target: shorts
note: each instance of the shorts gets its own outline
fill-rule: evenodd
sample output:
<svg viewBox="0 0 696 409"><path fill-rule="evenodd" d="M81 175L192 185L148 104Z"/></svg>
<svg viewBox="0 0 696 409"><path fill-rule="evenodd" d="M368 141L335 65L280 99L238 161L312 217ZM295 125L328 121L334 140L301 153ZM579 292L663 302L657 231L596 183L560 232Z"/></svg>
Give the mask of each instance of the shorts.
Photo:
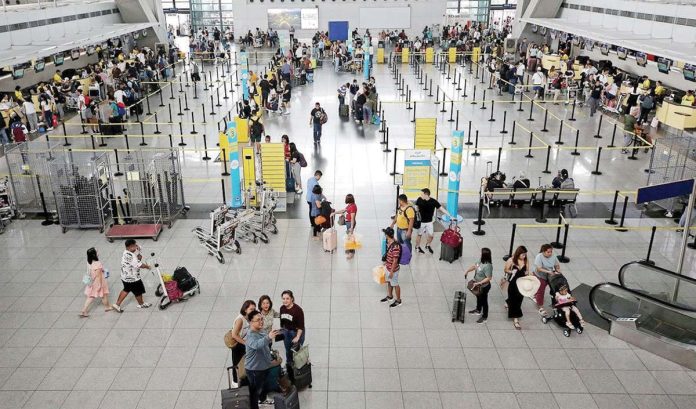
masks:
<svg viewBox="0 0 696 409"><path fill-rule="evenodd" d="M395 271L393 274L392 278L389 278L389 273L385 268L385 278L386 282L390 284L392 287L399 286L398 278L399 276L399 270Z"/></svg>
<svg viewBox="0 0 696 409"><path fill-rule="evenodd" d="M434 233L434 222L430 221L432 222L424 223L426 222L421 222L421 225L417 232L418 237L419 236L425 235L432 236Z"/></svg>
<svg viewBox="0 0 696 409"><path fill-rule="evenodd" d="M145 293L145 288L143 283L142 280L138 280L134 282L126 282L122 280L123 286L123 291L127 293L133 293L133 295L138 296L139 296Z"/></svg>
<svg viewBox="0 0 696 409"><path fill-rule="evenodd" d="M261 135L251 135L250 138L251 142L261 142Z"/></svg>

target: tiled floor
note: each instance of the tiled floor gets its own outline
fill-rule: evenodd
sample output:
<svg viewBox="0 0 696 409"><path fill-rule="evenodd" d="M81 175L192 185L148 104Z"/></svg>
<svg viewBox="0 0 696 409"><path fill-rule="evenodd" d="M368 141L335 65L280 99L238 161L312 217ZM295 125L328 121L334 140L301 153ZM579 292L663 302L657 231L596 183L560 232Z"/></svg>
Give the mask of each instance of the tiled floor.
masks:
<svg viewBox="0 0 696 409"><path fill-rule="evenodd" d="M221 340L243 300L269 294L278 304L281 291L292 288L307 316L307 338L314 367L314 388L301 392L301 408L577 408L693 408L696 404L696 373L610 337L607 333L590 325L584 334L565 338L555 324L542 325L530 300L524 303L523 331L515 331L503 308L504 295L495 287L491 293L491 313L487 324L450 323L449 308L453 291L464 288L463 268L474 261L481 246L493 249L496 279L501 276L502 257L509 245L511 222L534 224L532 220L492 219L485 224L486 236L470 236L471 222L464 221L464 257L451 265L429 255L417 255L402 274L404 305L394 311L378 302L385 290L371 280L370 269L379 263L379 229L388 223L395 191L388 173L393 157L382 154L375 129L338 120L334 90L349 75L335 76L328 65L316 74L316 82L293 92L293 115L268 119L266 126L275 141L286 131L306 155L311 167L324 169L322 183L329 198L339 202L345 193L355 193L359 210L358 229L365 247L348 262L340 252L329 256L310 237L301 200L279 224L279 232L267 245L244 242L242 255L229 254L224 266L208 255L189 231L206 220L179 220L156 241L141 240L145 253L155 252L165 272L183 264L199 279L203 294L165 310L137 310L130 298L123 314L105 313L95 306L89 319L76 317L83 302L81 276L86 268L85 249L96 246L105 265L111 269L111 292L117 294L121 242L109 243L96 231L71 230L62 235L58 227L42 227L38 221L14 221L0 240L0 409L31 408L219 408L220 390L228 382L223 370L230 357ZM572 261L562 267L572 286L615 280L620 265L646 256L650 230L625 232L571 229L567 254ZM597 191L632 189L645 183L646 155L639 161L627 161L616 150L602 157L604 176L592 176L595 154L588 150L578 157L552 150L550 169L568 168L581 188ZM390 146L409 147L412 130L406 111L393 104L395 89L385 66L376 66L375 74L390 130ZM498 147L500 121L488 123L489 111L461 103L460 125L471 119L480 131L480 146ZM658 231L651 259L666 268L675 269L680 236L671 231ZM535 184L545 164L541 156L528 161L521 151L504 151L501 168L511 176L524 168ZM326 106L331 117L320 149L311 151L308 109L316 99ZM207 182L185 181L187 201L204 205L220 202L219 180ZM199 152L187 151L184 160L184 178L218 178L220 165L201 161ZM490 150L478 158L466 156L463 189L475 188L488 160L495 160L498 151ZM535 252L541 244L555 239L555 229L519 228L516 241ZM583 131L582 144L600 144L592 135L597 125L578 108L575 126ZM627 226L671 225L672 221L631 218ZM451 123L440 122L438 139L447 147ZM572 219L575 225L604 226L602 219ZM147 299L154 302L154 276L146 275ZM598 192L580 200L608 202L612 197ZM687 251L686 271L694 276L694 252ZM435 107L418 106L419 116L434 115ZM510 106L507 121L523 118ZM564 105L549 107L560 116L566 114ZM210 136L215 132L213 124L203 128ZM200 134L190 148L202 146ZM541 129L540 116L530 125ZM556 137L539 134L547 143ZM109 142L111 146L123 146L122 140ZM461 200L471 202L477 198L464 195Z"/></svg>

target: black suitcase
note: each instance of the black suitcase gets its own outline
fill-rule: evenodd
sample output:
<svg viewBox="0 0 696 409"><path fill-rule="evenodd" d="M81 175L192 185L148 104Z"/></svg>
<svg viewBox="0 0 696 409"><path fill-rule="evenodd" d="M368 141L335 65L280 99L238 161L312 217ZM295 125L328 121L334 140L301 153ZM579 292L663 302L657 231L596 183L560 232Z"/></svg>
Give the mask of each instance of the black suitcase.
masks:
<svg viewBox="0 0 696 409"><path fill-rule="evenodd" d="M248 386L245 386L234 389L232 389L230 373L230 370L235 370L233 366L227 368L228 378L228 389L221 389L221 405L222 409L250 409L250 395Z"/></svg>
<svg viewBox="0 0 696 409"><path fill-rule="evenodd" d="M295 386L291 386L289 390L284 394L273 394L274 406L275 409L300 409L298 390Z"/></svg>
<svg viewBox="0 0 696 409"><path fill-rule="evenodd" d="M305 73L302 73L300 77L300 85L306 85L307 81L307 78Z"/></svg>
<svg viewBox="0 0 696 409"><path fill-rule="evenodd" d="M441 242L441 253L439 259L452 263L460 257L461 257L462 253L463 246L463 242L460 242L459 246L455 248L456 247L451 247Z"/></svg>
<svg viewBox="0 0 696 409"><path fill-rule="evenodd" d="M349 108L347 104L343 104L339 106L339 117L344 118L348 118L349 116Z"/></svg>
<svg viewBox="0 0 696 409"><path fill-rule="evenodd" d="M466 304L466 293L461 291L455 291L453 304L452 315L452 319L451 317L452 322L459 321L463 323L465 320L466 310L465 312Z"/></svg>
<svg viewBox="0 0 696 409"><path fill-rule="evenodd" d="M294 384L296 388L301 389L307 387L312 388L312 382L311 363L307 363L307 364L300 368L293 368L293 376Z"/></svg>

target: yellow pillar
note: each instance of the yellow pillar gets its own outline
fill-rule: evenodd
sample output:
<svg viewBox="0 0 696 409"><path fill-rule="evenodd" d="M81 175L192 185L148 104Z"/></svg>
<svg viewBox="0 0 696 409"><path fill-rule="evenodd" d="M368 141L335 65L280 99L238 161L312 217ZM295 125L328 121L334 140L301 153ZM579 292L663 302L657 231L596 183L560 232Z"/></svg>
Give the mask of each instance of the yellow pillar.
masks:
<svg viewBox="0 0 696 409"><path fill-rule="evenodd" d="M237 117L235 117L235 121L237 129L238 141L240 143L245 143L249 141L249 131L248 120Z"/></svg>
<svg viewBox="0 0 696 409"><path fill-rule="evenodd" d="M409 48L403 48L402 51L402 63L407 64L405 63L409 63L409 52L410 52Z"/></svg>
<svg viewBox="0 0 696 409"><path fill-rule="evenodd" d="M450 47L448 50L448 62L451 63L455 63L456 61L456 57L457 49L454 47Z"/></svg>
<svg viewBox="0 0 696 409"><path fill-rule="evenodd" d="M376 63L381 64L385 63L384 62L384 48L378 48L377 50Z"/></svg>
<svg viewBox="0 0 696 409"><path fill-rule="evenodd" d="M425 62L428 63L433 63L434 61L434 49L431 47L427 47L425 53Z"/></svg>

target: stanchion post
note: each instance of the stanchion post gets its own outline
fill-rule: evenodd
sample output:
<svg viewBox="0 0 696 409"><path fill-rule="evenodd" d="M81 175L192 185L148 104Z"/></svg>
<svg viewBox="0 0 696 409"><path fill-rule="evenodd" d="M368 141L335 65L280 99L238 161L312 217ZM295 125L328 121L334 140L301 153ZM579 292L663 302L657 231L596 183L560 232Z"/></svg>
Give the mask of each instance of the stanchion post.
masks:
<svg viewBox="0 0 696 409"><path fill-rule="evenodd" d="M540 208L540 212L539 216L535 219L536 222L541 223L546 223L547 221L546 216L545 218L545 213L546 199L545 201L546 195L546 188L542 189L542 195Z"/></svg>
<svg viewBox="0 0 696 409"><path fill-rule="evenodd" d="M617 123L614 123L612 134L611 142L610 143L607 147L609 148L613 148L615 147L614 143L617 130Z"/></svg>
<svg viewBox="0 0 696 409"><path fill-rule="evenodd" d="M159 107L163 107L166 105L163 102L163 91L160 87L159 92L160 102Z"/></svg>
<svg viewBox="0 0 696 409"><path fill-rule="evenodd" d="M529 116L528 121L534 121L533 115L534 101L535 100L530 100L530 112Z"/></svg>
<svg viewBox="0 0 696 409"><path fill-rule="evenodd" d="M615 213L619 194L620 194L619 190L616 190L615 193L612 206L611 214L609 219L605 220L605 223L611 225L616 225L617 223L615 219Z"/></svg>
<svg viewBox="0 0 696 409"><path fill-rule="evenodd" d="M511 140L507 143L510 145L516 145L515 139L516 125L516 121L513 121L512 126Z"/></svg>
<svg viewBox="0 0 696 409"><path fill-rule="evenodd" d="M439 175L439 176L443 177L448 176L448 172L445 171L446 167L445 169L446 155L447 150L446 146L443 150L442 163L442 170Z"/></svg>
<svg viewBox="0 0 696 409"><path fill-rule="evenodd" d="M545 164L545 168L542 172L542 173L549 174L552 172L549 169L549 163L550 159L551 147L550 145L547 145L547 152Z"/></svg>
<svg viewBox="0 0 696 409"><path fill-rule="evenodd" d="M602 138L601 133L601 129L604 115L600 115L600 119L598 125L597 132L594 136L594 138Z"/></svg>
<svg viewBox="0 0 696 409"><path fill-rule="evenodd" d="M490 117L488 121L491 122L497 121L496 120L494 117L494 112L495 100L492 100L491 103L491 113Z"/></svg>
<svg viewBox="0 0 696 409"><path fill-rule="evenodd" d="M506 261L512 257L514 249L514 244L517 225L516 223L513 223L512 228L510 243L509 249L508 253L504 256L503 255L503 260Z"/></svg>
<svg viewBox="0 0 696 409"><path fill-rule="evenodd" d="M561 255L557 257L558 261L561 263L566 263L570 262L570 258L566 256L567 244L568 235L569 231L569 225L567 222L564 226L564 234L563 245Z"/></svg>
<svg viewBox="0 0 696 409"><path fill-rule="evenodd" d="M389 176L394 176L397 174L396 170L397 158L398 152L398 148L396 147L394 148L393 167L392 172L390 172Z"/></svg>
<svg viewBox="0 0 696 409"><path fill-rule="evenodd" d="M196 125L195 120L194 112L192 110L191 115L192 129L193 130L189 133L193 135L197 134L197 132L195 126Z"/></svg>
<svg viewBox="0 0 696 409"><path fill-rule="evenodd" d="M472 127L472 121L470 120L469 119L468 123L467 142L463 143L468 146L469 146L473 144L471 141Z"/></svg>
<svg viewBox="0 0 696 409"><path fill-rule="evenodd" d="M532 158L534 157L532 153L533 137L533 132L530 132L530 136L529 141L528 152L526 156L525 154L525 158Z"/></svg>
<svg viewBox="0 0 696 409"><path fill-rule="evenodd" d="M392 151L389 148L389 127L387 127L386 130L386 139L385 146L383 150L384 153L388 153Z"/></svg>
<svg viewBox="0 0 696 409"><path fill-rule="evenodd" d="M581 154L578 152L579 134L579 129L577 129L576 132L575 140L575 144L573 152L571 152L571 155L575 156L579 156Z"/></svg>
<svg viewBox="0 0 696 409"><path fill-rule="evenodd" d="M413 123L415 123L416 117L416 111L417 111L416 107L417 101L414 101L413 106L413 117L411 121Z"/></svg>
<svg viewBox="0 0 696 409"><path fill-rule="evenodd" d="M476 92L477 88L475 84L473 87L472 98L471 104L473 105L477 104L476 97Z"/></svg>
<svg viewBox="0 0 696 409"><path fill-rule="evenodd" d="M561 229L563 225L563 211L559 212L558 222L557 223L558 227L557 228L555 241L549 243L552 247L556 249L560 249L563 248L563 243L560 242L560 239Z"/></svg>
<svg viewBox="0 0 696 409"><path fill-rule="evenodd" d="M541 132L548 132L547 126L548 114L548 109L546 108L544 108L545 113L544 116L544 120L543 127L541 130Z"/></svg>
<svg viewBox="0 0 696 409"><path fill-rule="evenodd" d="M497 160L496 171L497 173L500 169L500 166L502 154L503 148L501 147L499 147L498 150Z"/></svg>
<svg viewBox="0 0 696 409"><path fill-rule="evenodd" d="M501 131L499 132L502 134L506 134L509 132L506 129L506 115L507 111L504 111L503 126Z"/></svg>
<svg viewBox="0 0 696 409"><path fill-rule="evenodd" d="M479 200L478 215L477 220L473 222L473 223L478 226L476 230L472 232L473 234L478 236L485 235L485 231L481 230L481 226L485 224L485 220L482 220L483 206L483 198L480 198Z"/></svg>
<svg viewBox="0 0 696 409"><path fill-rule="evenodd" d="M622 212L619 225L615 230L621 232L625 232L628 230L624 228L625 216L626 214L629 197L625 195Z"/></svg>
<svg viewBox="0 0 696 409"><path fill-rule="evenodd" d="M524 110L522 104L523 104L523 100L522 95L520 97L519 106L517 110L519 112L523 112Z"/></svg>
<svg viewBox="0 0 696 409"><path fill-rule="evenodd" d="M114 149L115 156L116 162L116 173L115 173L112 175L116 177L123 176L123 174L120 169L120 166L118 153L118 149Z"/></svg>
<svg viewBox="0 0 696 409"><path fill-rule="evenodd" d="M142 146L146 146L149 145L145 142L144 133L144 126L142 121L139 122L139 123L141 134L141 143L138 145Z"/></svg>
<svg viewBox="0 0 696 409"><path fill-rule="evenodd" d="M214 111L215 107L214 103L214 99L213 95L210 95L210 102L211 110L210 115L212 116L216 115L216 112Z"/></svg>
<svg viewBox="0 0 696 409"><path fill-rule="evenodd" d="M439 98L440 90L439 85L437 85L437 89L435 97L436 97L436 99L434 103L435 105L440 104Z"/></svg>
<svg viewBox="0 0 696 409"><path fill-rule="evenodd" d="M576 96L573 100L573 104L571 113L571 117L568 120L572 122L577 120L576 119L574 116L575 114L575 110L577 102L577 98Z"/></svg>
<svg viewBox="0 0 696 409"><path fill-rule="evenodd" d="M591 172L591 174L596 175L601 175L602 173L599 169L601 154L602 147L598 147L597 150L597 154L596 165L595 170Z"/></svg>
<svg viewBox="0 0 696 409"><path fill-rule="evenodd" d="M461 85L461 72L459 72L458 75L457 86L456 90L458 91L462 90Z"/></svg>
<svg viewBox="0 0 696 409"><path fill-rule="evenodd" d="M468 94L466 93L467 85L468 80L465 78L464 82L463 91L464 91L462 95L462 96L466 98L467 96L468 98Z"/></svg>
<svg viewBox="0 0 696 409"><path fill-rule="evenodd" d="M189 111L190 109L188 105L188 98L186 93L184 94L184 98L185 104L184 111Z"/></svg>
<svg viewBox="0 0 696 409"><path fill-rule="evenodd" d="M563 145L564 143L562 140L562 135L564 123L563 119L562 121L561 119L559 127L558 140L556 141L555 142L556 145Z"/></svg>
<svg viewBox="0 0 696 409"><path fill-rule="evenodd" d="M470 155L476 157L480 156L480 154L477 150L478 146L479 132L478 130L475 131L475 135L474 152Z"/></svg>
<svg viewBox="0 0 696 409"><path fill-rule="evenodd" d="M206 134L203 134L204 151L204 155L202 158L202 160L206 161L211 160L211 157L209 157L208 152L207 142L207 138Z"/></svg>
<svg viewBox="0 0 696 409"><path fill-rule="evenodd" d="M226 196L225 180L221 178L220 180L221 182L222 195L223 203L227 203Z"/></svg>
<svg viewBox="0 0 696 409"><path fill-rule="evenodd" d="M456 113L455 126L455 130L459 130L459 111L457 108Z"/></svg>
<svg viewBox="0 0 696 409"><path fill-rule="evenodd" d="M227 162L226 149L224 148L221 149L221 154L220 158L223 163L223 172L220 174L223 176L229 176L230 174L228 171L227 166Z"/></svg>
<svg viewBox="0 0 696 409"><path fill-rule="evenodd" d="M449 122L454 122L454 102L452 99L450 102L450 117L448 121ZM443 105L444 107L444 104Z"/></svg>
<svg viewBox="0 0 696 409"><path fill-rule="evenodd" d="M656 226L652 226L651 231L651 235L648 249L647 254L645 259L640 262L650 265L655 265L655 262L651 260L650 259L652 247L653 247L654 239L657 227Z"/></svg>
<svg viewBox="0 0 696 409"><path fill-rule="evenodd" d="M486 104L486 89L483 90L482 103L482 107L481 105L480 109L483 110L487 109Z"/></svg>

